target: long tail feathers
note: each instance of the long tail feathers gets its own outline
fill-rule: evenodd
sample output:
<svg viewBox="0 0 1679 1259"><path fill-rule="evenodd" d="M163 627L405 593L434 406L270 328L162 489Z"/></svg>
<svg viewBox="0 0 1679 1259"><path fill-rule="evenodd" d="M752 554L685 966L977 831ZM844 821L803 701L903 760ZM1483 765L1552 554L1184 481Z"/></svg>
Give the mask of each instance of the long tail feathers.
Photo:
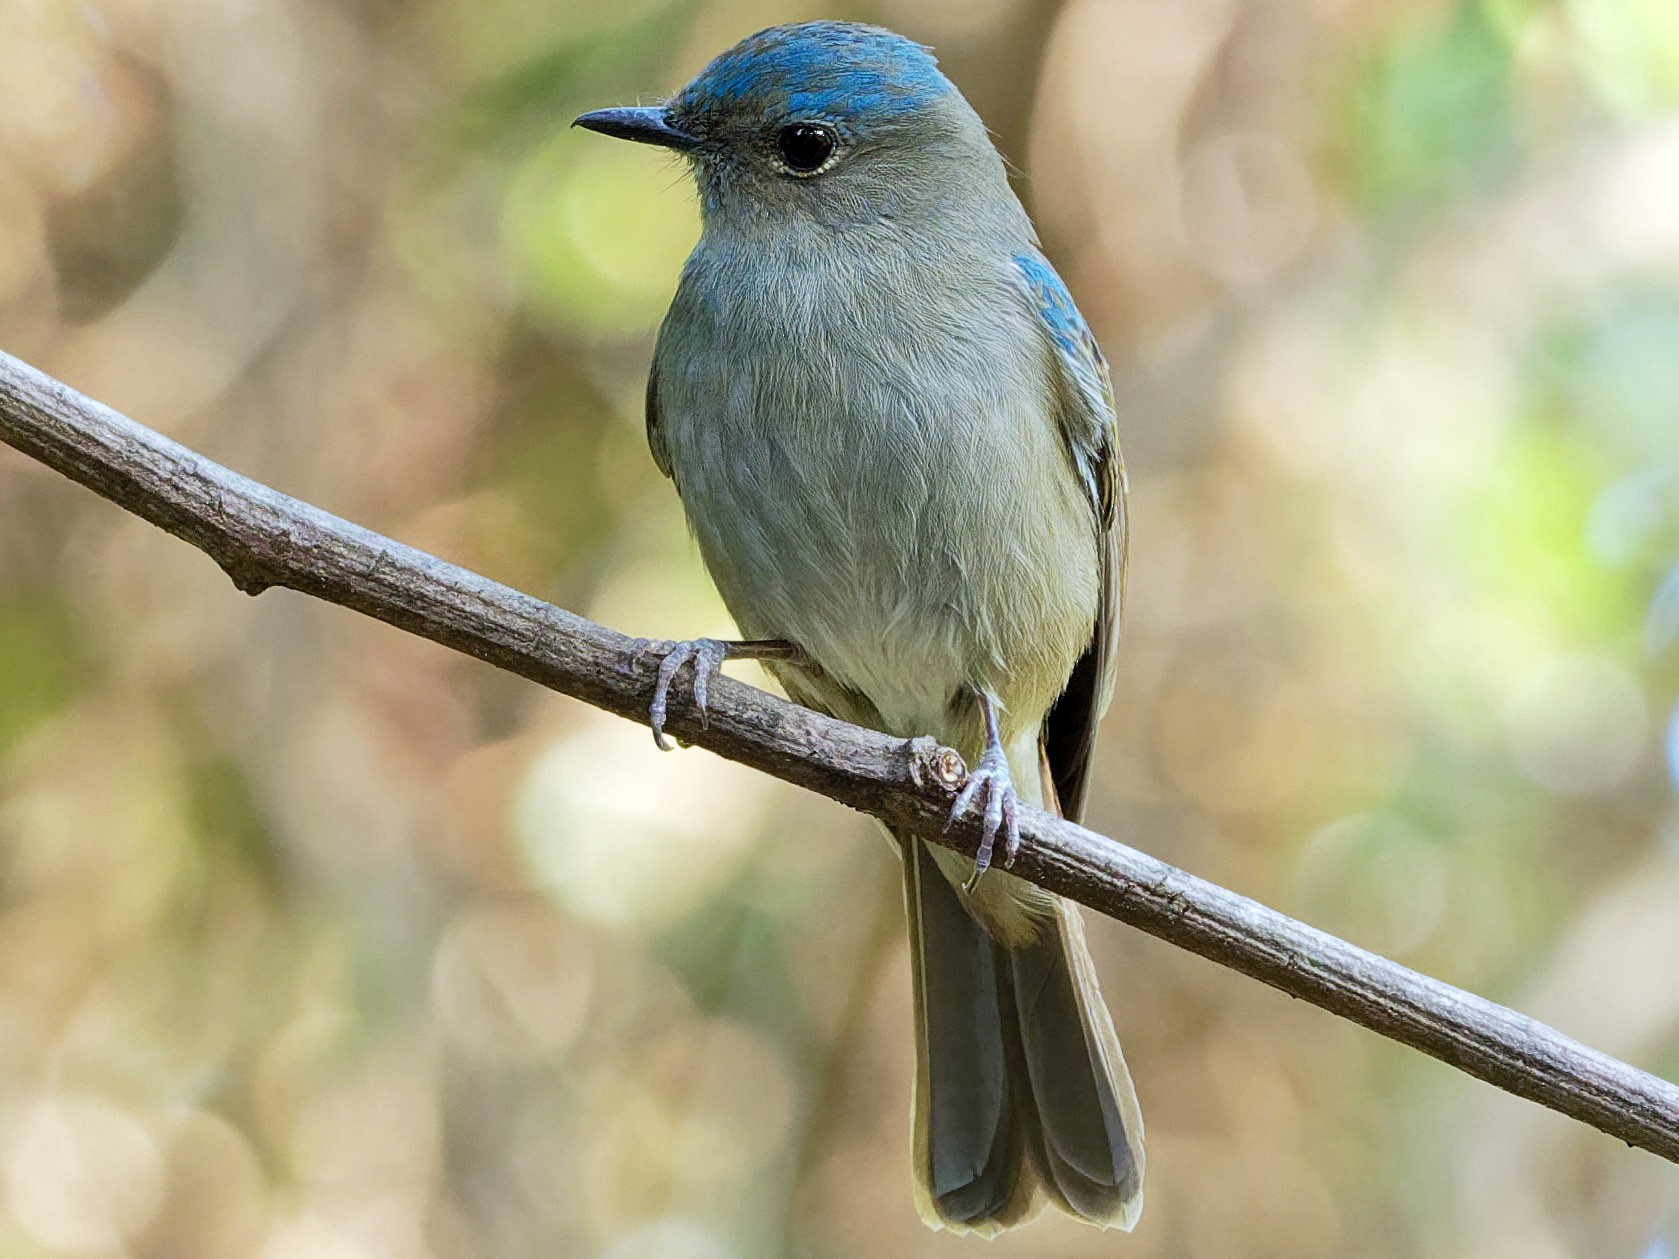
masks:
<svg viewBox="0 0 1679 1259"><path fill-rule="evenodd" d="M921 840L901 836L915 987L917 1054L914 1113L914 1163L918 1206L929 1224L989 1236L1032 1218L1046 1197L1067 1212L1100 1226L1131 1229L1141 1208L1143 1162L1140 1112L1106 1007L1101 1000L1076 909L1058 900L1033 943L1006 949L986 935Z"/></svg>
<svg viewBox="0 0 1679 1259"><path fill-rule="evenodd" d="M913 969L917 1047L913 1131L917 1207L930 1224L991 1234L1030 1217L1037 1208L1032 1180L1021 1175L1024 1147L1004 1026L1000 1020L1001 980L990 940L970 916L921 840L902 839Z"/></svg>
<svg viewBox="0 0 1679 1259"><path fill-rule="evenodd" d="M1058 901L1056 916L1035 944L1007 951L1015 1028L1037 1118L1031 1145L1036 1167L1051 1198L1066 1211L1104 1227L1132 1228L1141 1209L1143 1164L1141 1115L1107 1008L1100 996L1077 908Z"/></svg>

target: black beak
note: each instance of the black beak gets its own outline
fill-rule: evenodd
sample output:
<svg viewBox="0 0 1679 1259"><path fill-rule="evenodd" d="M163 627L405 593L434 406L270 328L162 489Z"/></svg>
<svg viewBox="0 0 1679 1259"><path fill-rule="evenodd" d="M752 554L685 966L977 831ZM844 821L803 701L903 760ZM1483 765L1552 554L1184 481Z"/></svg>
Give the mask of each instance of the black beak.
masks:
<svg viewBox="0 0 1679 1259"><path fill-rule="evenodd" d="M681 151L691 150L701 143L697 137L671 126L663 109L655 107L622 107L604 109L586 113L575 119L573 125L614 137Z"/></svg>

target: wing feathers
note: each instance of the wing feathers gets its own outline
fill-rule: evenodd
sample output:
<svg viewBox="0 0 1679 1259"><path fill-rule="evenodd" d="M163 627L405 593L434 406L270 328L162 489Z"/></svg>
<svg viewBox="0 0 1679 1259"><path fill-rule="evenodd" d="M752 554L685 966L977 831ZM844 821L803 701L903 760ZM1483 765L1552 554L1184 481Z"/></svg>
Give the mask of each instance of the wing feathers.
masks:
<svg viewBox="0 0 1679 1259"><path fill-rule="evenodd" d="M1106 361L1061 279L1042 256L1034 252L1014 259L1049 343L1059 390L1057 417L1071 462L1089 498L1094 532L1100 537L1102 602L1088 647L1073 669L1067 687L1045 721L1043 744L1062 814L1076 821L1082 817L1097 726L1112 691L1112 672L1125 579L1127 547L1125 473L1118 446L1113 395Z"/></svg>

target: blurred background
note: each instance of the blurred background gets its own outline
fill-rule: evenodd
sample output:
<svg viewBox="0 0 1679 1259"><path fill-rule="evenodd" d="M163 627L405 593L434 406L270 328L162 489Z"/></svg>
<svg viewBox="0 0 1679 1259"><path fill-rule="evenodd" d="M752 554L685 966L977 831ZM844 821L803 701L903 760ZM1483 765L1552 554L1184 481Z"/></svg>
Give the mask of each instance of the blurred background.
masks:
<svg viewBox="0 0 1679 1259"><path fill-rule="evenodd" d="M880 21L930 43L994 128L1056 260L1114 362L1133 497L1132 601L1090 822L1146 850L1676 1078L1679 1073L1679 6L1663 0L891 0L823 8L764 0L0 0L0 346L245 473L636 635L686 637L730 629L644 444L640 399L652 337L698 223L679 163L565 127L580 109L670 94L712 54L764 24L823 15ZM282 591L245 599L205 557L0 447L0 1258L415 1259L948 1256L977 1246L924 1230L908 1192L909 990L896 859L862 818L696 751L660 757L646 732L340 610ZM1679 1254L1679 1170L1110 921L1091 932L1149 1124L1149 1206L1132 1238L1049 1219L994 1245L1005 1256L1670 1258Z"/></svg>

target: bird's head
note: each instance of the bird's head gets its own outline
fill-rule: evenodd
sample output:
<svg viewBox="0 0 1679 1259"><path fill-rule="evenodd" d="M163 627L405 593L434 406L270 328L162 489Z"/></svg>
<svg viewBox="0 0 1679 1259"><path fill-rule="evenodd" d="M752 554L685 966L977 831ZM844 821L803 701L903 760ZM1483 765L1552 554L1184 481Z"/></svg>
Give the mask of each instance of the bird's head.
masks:
<svg viewBox="0 0 1679 1259"><path fill-rule="evenodd" d="M824 21L775 27L751 36L719 56L666 105L600 110L580 116L577 126L678 151L693 161L706 217L737 214L760 220L794 216L829 224L894 218L915 206L948 202L953 187L1006 185L1001 164L979 119L924 47L879 27Z"/></svg>

